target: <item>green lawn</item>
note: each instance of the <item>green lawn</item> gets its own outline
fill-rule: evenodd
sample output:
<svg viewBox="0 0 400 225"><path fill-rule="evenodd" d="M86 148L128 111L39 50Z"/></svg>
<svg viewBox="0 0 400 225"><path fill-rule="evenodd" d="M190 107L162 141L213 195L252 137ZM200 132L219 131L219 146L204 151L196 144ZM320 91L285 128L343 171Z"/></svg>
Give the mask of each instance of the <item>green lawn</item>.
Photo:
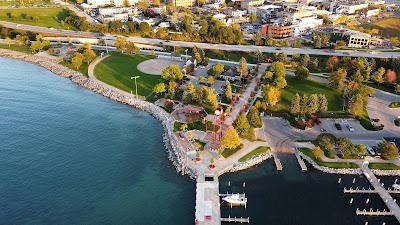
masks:
<svg viewBox="0 0 400 225"><path fill-rule="evenodd" d="M289 107L292 99L295 94L299 93L301 97L303 94L307 94L309 96L312 94L325 94L329 103L328 108L329 112L339 113L343 113L342 108L342 93L336 90L329 87L325 84L318 82L310 80L300 80L296 78L291 76L287 76L286 78L288 86L283 89L281 96L281 100L280 105L272 111L279 112L289 112Z"/></svg>
<svg viewBox="0 0 400 225"><path fill-rule="evenodd" d="M4 9L0 9L0 20L29 25L33 25L45 27L50 27L58 29L75 29L75 28L63 23L62 20L67 16L67 10L63 8L59 7L53 7L49 8L32 8L28 10L22 8ZM39 18L37 22L29 18L23 18L22 15L24 13L30 16ZM13 17L9 18L6 13L11 13Z"/></svg>
<svg viewBox="0 0 400 225"><path fill-rule="evenodd" d="M380 20L367 25L363 25L364 28L371 29L377 29L379 30L379 34L383 36L388 38L393 37L399 37L400 31L400 18L386 18L381 20Z"/></svg>
<svg viewBox="0 0 400 225"><path fill-rule="evenodd" d="M206 128L205 124L201 121L197 121L197 122L187 124L188 126L187 130L196 130L205 131L206 129ZM176 122L174 124L174 132L180 131L182 130L181 127L182 123ZM209 131L213 129L213 123L209 121L207 121L207 127L208 131ZM219 126L217 125L216 129L219 130Z"/></svg>
<svg viewBox="0 0 400 225"><path fill-rule="evenodd" d="M386 170L399 170L400 168L400 166L394 165L396 164L388 163L369 163L369 168L373 169Z"/></svg>
<svg viewBox="0 0 400 225"><path fill-rule="evenodd" d="M383 83L383 84L378 85L377 83L369 82L368 81L367 85L374 88L384 91L392 93L397 94L395 90L395 87L393 86L388 85Z"/></svg>
<svg viewBox="0 0 400 225"><path fill-rule="evenodd" d="M23 1L17 0L0 0L0 6L22 6L39 5L55 5L49 0L27 0ZM20 3L22 2L23 4Z"/></svg>
<svg viewBox="0 0 400 225"><path fill-rule="evenodd" d="M24 45L20 46L13 44L10 45L10 46L6 44L0 44L0 48L12 50L20 52L27 53L31 54L32 53L29 47Z"/></svg>
<svg viewBox="0 0 400 225"><path fill-rule="evenodd" d="M240 144L237 148L231 149L227 149L229 148L224 149L221 155L225 158L227 158L235 153L240 150L243 146L243 144Z"/></svg>
<svg viewBox="0 0 400 225"><path fill-rule="evenodd" d="M263 146L261 146L257 148L252 151L239 159L239 162L244 162L249 159L257 155L265 153L271 150L271 148L269 147Z"/></svg>
<svg viewBox="0 0 400 225"><path fill-rule="evenodd" d="M137 69L137 65L142 62L152 58L148 56L136 55L130 55L115 53L98 64L97 65L94 70L95 76L100 80L115 87L128 92L135 91L135 85L134 80L131 79L132 76L141 76L137 80L138 91L138 95L145 96L147 100L152 101L154 96L153 93L153 87L158 83L162 81L161 76L147 74L142 72Z"/></svg>
<svg viewBox="0 0 400 225"><path fill-rule="evenodd" d="M319 165L322 166L326 167L339 169L342 168L359 168L357 164L353 163L342 163L328 162L324 162L314 156L311 149L307 148L300 148L299 150L304 154L311 158L311 159Z"/></svg>

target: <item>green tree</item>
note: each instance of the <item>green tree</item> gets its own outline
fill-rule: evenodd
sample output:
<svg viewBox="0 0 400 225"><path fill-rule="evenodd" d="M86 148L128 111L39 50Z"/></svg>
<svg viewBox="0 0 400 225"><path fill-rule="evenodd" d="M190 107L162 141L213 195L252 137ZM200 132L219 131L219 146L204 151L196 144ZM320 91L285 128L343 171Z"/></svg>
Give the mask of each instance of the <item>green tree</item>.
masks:
<svg viewBox="0 0 400 225"><path fill-rule="evenodd" d="M143 10L146 10L148 7L148 1L146 0L140 0L137 4L137 6Z"/></svg>
<svg viewBox="0 0 400 225"><path fill-rule="evenodd" d="M297 92L293 97L291 101L291 106L290 104L289 110L292 115L297 115L301 113L301 108L300 104L301 98L299 94Z"/></svg>
<svg viewBox="0 0 400 225"><path fill-rule="evenodd" d="M233 149L237 148L240 144L240 140L239 136L237 132L233 127L234 126L228 126L223 137L221 141L221 144L224 148Z"/></svg>
<svg viewBox="0 0 400 225"><path fill-rule="evenodd" d="M311 60L309 55L307 54L306 54L302 57L301 62L302 66L304 67L308 67L308 64L309 66Z"/></svg>
<svg viewBox="0 0 400 225"><path fill-rule="evenodd" d="M175 99L176 92L179 86L179 84L173 81L169 81L168 86L168 94L169 98L174 99Z"/></svg>
<svg viewBox="0 0 400 225"><path fill-rule="evenodd" d="M387 141L384 141L378 145L378 149L379 147L381 154L382 152L382 157L385 159L393 159L398 157L399 155L399 151L397 147L393 144Z"/></svg>
<svg viewBox="0 0 400 225"><path fill-rule="evenodd" d="M84 56L80 53L79 52L75 53L75 54L71 61L72 65L77 69L79 69L81 66L84 60Z"/></svg>
<svg viewBox="0 0 400 225"><path fill-rule="evenodd" d="M248 120L251 126L258 128L262 127L262 121L259 114L260 114L257 108L253 106L250 110L248 114L247 115Z"/></svg>
<svg viewBox="0 0 400 225"><path fill-rule="evenodd" d="M330 83L330 87L331 86L339 90L341 90L343 89L345 80L346 80L347 74L346 70L342 68L339 68L338 71L334 72L333 72L330 74L328 79Z"/></svg>
<svg viewBox="0 0 400 225"><path fill-rule="evenodd" d="M399 95L400 93L400 85L398 85L400 84L396 85L395 90Z"/></svg>
<svg viewBox="0 0 400 225"><path fill-rule="evenodd" d="M141 31L146 34L150 32L151 30L151 25L150 27L149 23L145 22L141 22L139 25L139 27L140 31Z"/></svg>
<svg viewBox="0 0 400 225"><path fill-rule="evenodd" d="M241 74L242 77L247 77L248 73L248 65L246 59L243 57L242 57L239 62L238 66L237 67L237 72Z"/></svg>
<svg viewBox="0 0 400 225"><path fill-rule="evenodd" d="M310 115L311 115L317 112L319 108L319 99L317 94L312 94L308 99L306 106L306 113Z"/></svg>
<svg viewBox="0 0 400 225"><path fill-rule="evenodd" d="M157 94L161 94L165 92L166 92L166 87L165 83L158 83L158 84L154 86L153 91L153 92Z"/></svg>
<svg viewBox="0 0 400 225"><path fill-rule="evenodd" d="M184 75L181 71L178 65L171 65L161 71L161 76L164 80L173 81L171 80L178 81L182 80Z"/></svg>
<svg viewBox="0 0 400 225"><path fill-rule="evenodd" d="M217 96L213 88L209 88L207 91L206 102L206 107L211 110L213 111L217 109L218 105L218 103Z"/></svg>
<svg viewBox="0 0 400 225"><path fill-rule="evenodd" d="M356 144L356 148L357 154L360 158L361 157L365 155L366 155L367 151L366 146L362 144L358 144L357 146Z"/></svg>
<svg viewBox="0 0 400 225"><path fill-rule="evenodd" d="M84 61L88 64L90 64L96 57L96 53L90 48L86 48L83 53L84 59Z"/></svg>
<svg viewBox="0 0 400 225"><path fill-rule="evenodd" d="M275 107L280 100L281 92L280 88L276 87L277 86L268 85L264 85L263 88L263 98L266 103L271 106Z"/></svg>
<svg viewBox="0 0 400 225"><path fill-rule="evenodd" d="M250 14L249 17L250 22L254 23L257 19L257 15L253 13L254 14Z"/></svg>
<svg viewBox="0 0 400 225"><path fill-rule="evenodd" d="M115 44L115 46L117 50L118 51L123 53L124 52L125 52L128 42L126 38L121 37L117 37Z"/></svg>
<svg viewBox="0 0 400 225"><path fill-rule="evenodd" d="M303 95L300 100L300 110L301 114L305 115L303 114L307 113L307 108L308 98L306 94L303 94Z"/></svg>
<svg viewBox="0 0 400 225"><path fill-rule="evenodd" d="M231 84L230 84L229 80L226 80L225 83L225 96L228 101L231 102L233 97L232 92Z"/></svg>
<svg viewBox="0 0 400 225"><path fill-rule="evenodd" d="M136 46L133 42L128 42L126 46L126 49L127 53L132 54L138 54L140 52L140 48Z"/></svg>
<svg viewBox="0 0 400 225"><path fill-rule="evenodd" d="M212 76L208 76L207 79L207 83L211 84L211 85L215 83L214 77Z"/></svg>
<svg viewBox="0 0 400 225"><path fill-rule="evenodd" d="M380 84L384 82L384 77L386 70L382 67L380 67L376 72L373 77L373 79L376 83Z"/></svg>
<svg viewBox="0 0 400 225"><path fill-rule="evenodd" d="M298 66L295 72L296 77L302 80L303 80L307 79L310 74L309 70L304 66Z"/></svg>
<svg viewBox="0 0 400 225"><path fill-rule="evenodd" d="M238 117L235 123L235 128L239 135L241 136L245 136L249 133L251 126L249 123L247 118L244 113L241 113Z"/></svg>
<svg viewBox="0 0 400 225"><path fill-rule="evenodd" d="M202 60L202 57L201 56L197 51L194 55L195 59L197 64L201 64Z"/></svg>
<svg viewBox="0 0 400 225"><path fill-rule="evenodd" d="M328 101L325 95L326 94L319 94L318 97L319 106L319 110L317 111L321 112L325 112L328 111Z"/></svg>

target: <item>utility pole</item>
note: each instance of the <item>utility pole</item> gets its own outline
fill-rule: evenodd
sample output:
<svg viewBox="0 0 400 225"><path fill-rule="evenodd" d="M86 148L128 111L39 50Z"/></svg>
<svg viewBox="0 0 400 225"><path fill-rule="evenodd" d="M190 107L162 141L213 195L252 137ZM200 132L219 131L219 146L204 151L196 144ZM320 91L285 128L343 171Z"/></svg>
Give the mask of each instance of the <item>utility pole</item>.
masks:
<svg viewBox="0 0 400 225"><path fill-rule="evenodd" d="M138 97L137 90L137 78L140 78L140 76L134 76L130 78L135 80L135 91L136 97Z"/></svg>

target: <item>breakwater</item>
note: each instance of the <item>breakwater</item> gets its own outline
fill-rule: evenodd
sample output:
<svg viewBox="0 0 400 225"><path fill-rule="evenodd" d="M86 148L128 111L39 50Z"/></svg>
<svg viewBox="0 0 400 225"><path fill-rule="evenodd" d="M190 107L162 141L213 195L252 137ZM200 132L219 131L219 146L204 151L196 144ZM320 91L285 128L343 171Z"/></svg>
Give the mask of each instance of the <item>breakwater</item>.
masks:
<svg viewBox="0 0 400 225"><path fill-rule="evenodd" d="M169 159L175 167L177 172L181 173L183 175L187 175L194 179L197 175L196 169L190 165L191 164L177 138L173 132L174 121L167 112L152 103L136 98L128 94L129 93L124 94L111 89L96 81L85 77L80 73L70 69L44 57L36 55L32 55L5 49L0 49L0 57L5 57L20 60L40 66L62 77L67 78L76 84L87 89L121 103L126 104L140 110L145 111L161 122L164 129L163 141L167 151Z"/></svg>
<svg viewBox="0 0 400 225"><path fill-rule="evenodd" d="M270 152L266 152L268 153L259 154L243 162L238 162L230 166L225 168L218 172L218 176L220 176L226 173L233 172L235 172L247 169L259 164L268 159L272 157L272 155Z"/></svg>

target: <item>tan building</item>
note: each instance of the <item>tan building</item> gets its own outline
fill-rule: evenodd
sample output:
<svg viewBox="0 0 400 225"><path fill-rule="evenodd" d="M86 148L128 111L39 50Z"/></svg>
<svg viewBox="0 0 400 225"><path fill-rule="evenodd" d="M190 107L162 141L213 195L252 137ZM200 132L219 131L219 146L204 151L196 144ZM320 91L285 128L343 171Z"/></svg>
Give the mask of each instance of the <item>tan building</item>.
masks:
<svg viewBox="0 0 400 225"><path fill-rule="evenodd" d="M355 48L361 48L368 47L370 43L371 35L360 32L355 32L351 34L349 34L349 38L348 47Z"/></svg>
<svg viewBox="0 0 400 225"><path fill-rule="evenodd" d="M249 9L251 7L255 7L262 6L264 4L264 0L243 0L245 1L241 1L241 8L244 9Z"/></svg>
<svg viewBox="0 0 400 225"><path fill-rule="evenodd" d="M176 7L191 7L195 5L195 1L193 0L170 0L170 4L171 3Z"/></svg>

